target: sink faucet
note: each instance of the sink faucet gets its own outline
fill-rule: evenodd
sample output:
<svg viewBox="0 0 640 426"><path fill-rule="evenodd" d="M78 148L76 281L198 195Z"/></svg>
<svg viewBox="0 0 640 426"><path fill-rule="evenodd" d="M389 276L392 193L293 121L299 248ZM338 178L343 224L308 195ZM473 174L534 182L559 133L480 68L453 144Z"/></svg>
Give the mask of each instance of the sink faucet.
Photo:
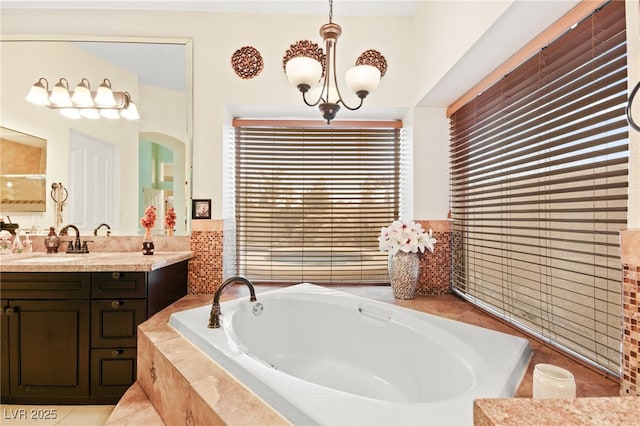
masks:
<svg viewBox="0 0 640 426"><path fill-rule="evenodd" d="M102 227L106 227L107 228L106 235L109 236L110 236L111 232L111 228L108 224L104 223L102 223L95 228L93 232L94 236L98 236L98 232Z"/></svg>
<svg viewBox="0 0 640 426"><path fill-rule="evenodd" d="M75 241L69 241L69 244L66 253L89 253L88 247L87 245L87 241L81 242L79 229L73 224L69 224L61 229L59 235L62 236L67 236L69 227L75 231Z"/></svg>
<svg viewBox="0 0 640 426"><path fill-rule="evenodd" d="M247 285L249 289L250 293L250 301L255 303L256 299L254 287L250 280L246 278L237 276L230 278L223 282L220 286L216 291L214 295L210 316L208 328L220 328L220 317L221 311L219 302L221 294L226 287L236 282L243 283Z"/></svg>

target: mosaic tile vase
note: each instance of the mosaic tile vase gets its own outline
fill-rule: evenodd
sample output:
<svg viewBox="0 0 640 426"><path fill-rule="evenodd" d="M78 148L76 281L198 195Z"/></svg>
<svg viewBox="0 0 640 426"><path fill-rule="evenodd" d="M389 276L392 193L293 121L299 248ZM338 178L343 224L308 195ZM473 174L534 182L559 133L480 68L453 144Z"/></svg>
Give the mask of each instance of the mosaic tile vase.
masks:
<svg viewBox="0 0 640 426"><path fill-rule="evenodd" d="M407 253L400 251L394 255L389 255L388 262L388 273L394 297L398 299L414 299L419 273L419 260L418 253Z"/></svg>

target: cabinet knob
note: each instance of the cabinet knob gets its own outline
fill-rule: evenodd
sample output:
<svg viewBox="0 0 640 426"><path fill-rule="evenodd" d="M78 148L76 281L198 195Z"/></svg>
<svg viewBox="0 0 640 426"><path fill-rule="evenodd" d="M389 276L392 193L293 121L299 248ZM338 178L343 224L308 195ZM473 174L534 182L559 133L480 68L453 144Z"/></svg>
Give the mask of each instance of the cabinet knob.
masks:
<svg viewBox="0 0 640 426"><path fill-rule="evenodd" d="M112 273L112 277L114 280L118 280L119 279L121 274L119 273L121 272L114 272Z"/></svg>
<svg viewBox="0 0 640 426"><path fill-rule="evenodd" d="M111 305L113 309L119 309L119 308L123 303L123 302L116 300L115 300L111 302Z"/></svg>
<svg viewBox="0 0 640 426"><path fill-rule="evenodd" d="M8 307L3 311L5 312L7 316L12 316L13 314L18 312L18 308L16 307Z"/></svg>
<svg viewBox="0 0 640 426"><path fill-rule="evenodd" d="M122 354L123 350L121 349L113 349L111 353L112 358L115 358Z"/></svg>

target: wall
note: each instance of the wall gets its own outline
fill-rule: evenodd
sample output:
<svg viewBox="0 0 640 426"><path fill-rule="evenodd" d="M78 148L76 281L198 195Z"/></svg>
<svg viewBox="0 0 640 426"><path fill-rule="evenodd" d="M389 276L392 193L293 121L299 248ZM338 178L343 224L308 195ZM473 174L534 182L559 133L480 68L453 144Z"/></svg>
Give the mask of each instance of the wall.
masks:
<svg viewBox="0 0 640 426"><path fill-rule="evenodd" d="M327 17L307 16L286 17L274 15L229 14L145 11L3 10L0 21L3 34L84 34L179 37L193 38L193 79L194 87L193 110L193 198L211 198L213 202L213 218L223 218L221 158L222 154L223 128L241 107L250 105L257 114L273 115L283 108L295 107L302 114L318 117L317 112L302 105L298 92L290 86L282 69L281 60L289 45L299 39L319 40L318 30ZM471 15L461 12L461 7L472 7L474 2L425 2L419 17L365 17L339 16L337 7L334 20L343 27L338 54L341 74L363 50L374 48L378 50L387 58L389 68L379 87L367 100L367 107L351 117L380 117L382 109L391 108L400 112L388 118L402 119L415 103L473 43L476 37L488 28L508 2L484 2L474 7L473 26L467 21ZM243 80L236 76L230 66L230 59L234 51L245 45L252 45L260 51L266 65L260 76L250 80ZM441 217L427 219L445 219L448 200L438 197L442 204L436 208L430 189L440 190L442 180L446 180L446 173L439 179L423 183L423 190L416 194L417 202L435 207ZM447 137L416 139L416 147L422 143L447 145ZM441 26L450 21L455 23L442 38ZM413 32L418 27L421 41L413 43ZM341 117L348 117L347 111L342 110Z"/></svg>

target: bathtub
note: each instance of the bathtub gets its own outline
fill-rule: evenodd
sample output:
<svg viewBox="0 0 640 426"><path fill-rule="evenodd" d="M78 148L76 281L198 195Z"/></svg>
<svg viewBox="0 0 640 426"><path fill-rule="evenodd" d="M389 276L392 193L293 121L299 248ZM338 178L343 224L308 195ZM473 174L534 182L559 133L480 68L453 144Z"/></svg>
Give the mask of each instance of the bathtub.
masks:
<svg viewBox="0 0 640 426"><path fill-rule="evenodd" d="M525 371L531 355L531 349L526 339L454 321L312 284L304 283L258 294L258 302L251 303L247 297L221 303L221 329L208 329L209 305L172 314L169 324L252 391L294 424L353 425L411 424L460 425L473 423L473 399L512 397Z"/></svg>

